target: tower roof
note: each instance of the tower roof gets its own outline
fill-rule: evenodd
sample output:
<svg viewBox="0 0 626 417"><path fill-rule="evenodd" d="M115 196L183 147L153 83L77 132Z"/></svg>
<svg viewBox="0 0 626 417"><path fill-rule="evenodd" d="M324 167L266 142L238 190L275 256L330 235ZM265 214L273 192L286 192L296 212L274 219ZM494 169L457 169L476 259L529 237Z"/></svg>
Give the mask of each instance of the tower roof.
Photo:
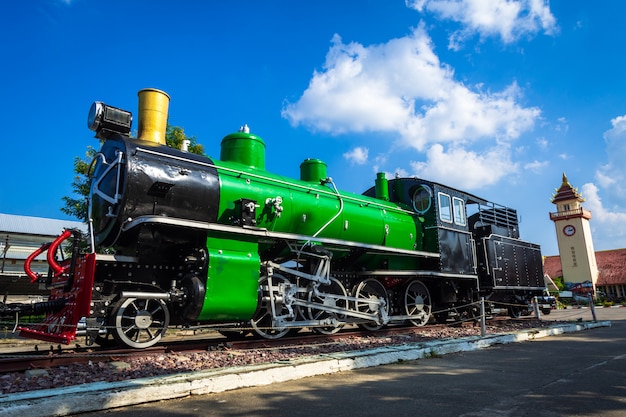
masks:
<svg viewBox="0 0 626 417"><path fill-rule="evenodd" d="M551 202L555 204L560 202L567 201L576 200L580 202L586 201L578 191L578 189L573 187L569 182L567 178L565 173L563 172L562 183L559 189L555 193L552 198Z"/></svg>

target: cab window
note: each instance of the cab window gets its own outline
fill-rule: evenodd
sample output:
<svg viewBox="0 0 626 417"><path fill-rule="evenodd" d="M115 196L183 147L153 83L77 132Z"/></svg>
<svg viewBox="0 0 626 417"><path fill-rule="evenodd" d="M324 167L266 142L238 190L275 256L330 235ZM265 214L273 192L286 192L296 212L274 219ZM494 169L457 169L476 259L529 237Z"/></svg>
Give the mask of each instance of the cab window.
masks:
<svg viewBox="0 0 626 417"><path fill-rule="evenodd" d="M452 223L452 216L451 199L449 195L444 193L438 193L439 209L440 217L441 221L448 223Z"/></svg>
<svg viewBox="0 0 626 417"><path fill-rule="evenodd" d="M453 207L454 223L460 226L466 226L466 219L464 207L464 202L461 198L453 197Z"/></svg>
<svg viewBox="0 0 626 417"><path fill-rule="evenodd" d="M422 184L417 188L413 194L412 199L413 207L416 212L421 215L425 214L431 207L432 193L431 189L426 185Z"/></svg>

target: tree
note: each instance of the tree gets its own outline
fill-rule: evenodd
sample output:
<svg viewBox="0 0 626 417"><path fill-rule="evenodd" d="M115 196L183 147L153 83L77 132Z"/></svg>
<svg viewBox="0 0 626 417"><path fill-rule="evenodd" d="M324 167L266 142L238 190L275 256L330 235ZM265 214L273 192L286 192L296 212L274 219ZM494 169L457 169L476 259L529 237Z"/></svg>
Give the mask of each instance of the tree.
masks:
<svg viewBox="0 0 626 417"><path fill-rule="evenodd" d="M172 148L181 149L184 140L189 140L188 152L200 155L204 155L204 149L202 145L197 143L196 136L187 136L184 131L184 128L177 126L173 126L168 124L166 130L166 144Z"/></svg>
<svg viewBox="0 0 626 417"><path fill-rule="evenodd" d="M86 223L88 222L88 210L87 197L89 194L91 183L88 173L90 166L90 162L96 154L96 150L92 146L88 146L85 155L85 160L75 156L74 163L74 171L76 174L72 183L73 193L79 197L76 198L68 196L61 197L64 202L64 207L61 207L61 211L68 215L75 217Z"/></svg>
<svg viewBox="0 0 626 417"><path fill-rule="evenodd" d="M75 196L63 196L64 205L60 210L66 214L79 219L88 224L88 206L87 199L91 185L91 180L89 174L90 165L97 152L92 146L88 146L84 160L80 157L75 157L74 162L74 172L76 174L72 183L72 188ZM198 144L195 136L187 136L182 127L167 125L166 130L166 145L179 150L184 140L189 140L188 152L197 154L204 155L204 149L202 145Z"/></svg>

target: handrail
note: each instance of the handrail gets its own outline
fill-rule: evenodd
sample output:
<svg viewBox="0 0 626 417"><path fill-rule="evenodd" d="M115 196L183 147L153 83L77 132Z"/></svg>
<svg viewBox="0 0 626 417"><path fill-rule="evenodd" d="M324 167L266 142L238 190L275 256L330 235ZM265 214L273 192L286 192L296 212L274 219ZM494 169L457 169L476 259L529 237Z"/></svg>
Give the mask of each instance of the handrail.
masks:
<svg viewBox="0 0 626 417"><path fill-rule="evenodd" d="M60 275L64 272L65 268L60 266L56 261L54 257L56 251L61 243L72 235L72 231L67 229L63 233L53 241L48 250L47 257L48 262L54 273L55 277Z"/></svg>
<svg viewBox="0 0 626 417"><path fill-rule="evenodd" d="M32 261L38 256L42 253L48 249L52 242L48 242L41 245L42 246L29 255L25 261L24 266L24 270L27 275L30 279L31 283L35 283L39 279L40 275L32 271L31 266Z"/></svg>
<svg viewBox="0 0 626 417"><path fill-rule="evenodd" d="M57 237L54 241L45 243L39 248L29 255L25 261L24 266L24 271L30 279L31 283L35 283L40 278L40 274L33 272L31 266L33 260L38 256L47 250L47 260L51 269L52 269L55 277L61 275L67 269L59 265L54 258L55 253L62 242L72 235L72 230L65 230L62 234Z"/></svg>

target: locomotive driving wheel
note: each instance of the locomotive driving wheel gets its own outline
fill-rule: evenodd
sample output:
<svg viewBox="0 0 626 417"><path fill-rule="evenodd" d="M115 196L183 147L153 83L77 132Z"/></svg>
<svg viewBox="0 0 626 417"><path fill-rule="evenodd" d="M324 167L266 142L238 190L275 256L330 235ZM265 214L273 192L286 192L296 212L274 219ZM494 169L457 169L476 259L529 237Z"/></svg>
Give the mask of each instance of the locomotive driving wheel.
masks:
<svg viewBox="0 0 626 417"><path fill-rule="evenodd" d="M379 311L381 307L380 300L383 299L385 303L384 308L387 313L389 312L389 300L387 292L385 288L381 282L373 278L366 278L358 284L353 295L358 299L355 303L355 306L358 311L366 313L380 315ZM366 330L373 331L377 330L383 327L384 324L380 324L376 322L368 322L364 323L359 323L358 326Z"/></svg>
<svg viewBox="0 0 626 417"><path fill-rule="evenodd" d="M515 300L514 300L507 310L510 317L515 319L519 319L522 315L522 311L521 307L517 305Z"/></svg>
<svg viewBox="0 0 626 417"><path fill-rule="evenodd" d="M127 346L134 348L146 348L154 345L162 338L169 324L169 311L164 301L160 299L151 299L123 298L118 303L113 313L113 335L117 341Z"/></svg>
<svg viewBox="0 0 626 417"><path fill-rule="evenodd" d="M292 328L274 326L274 315L281 316L285 319L291 321L295 320L284 303L283 296L279 291L279 283L288 284L288 279L278 274L273 274L271 287L267 276L262 276L259 281L259 300L257 310L250 322L251 326L255 333L264 338L269 339L277 339L286 335Z"/></svg>
<svg viewBox="0 0 626 417"><path fill-rule="evenodd" d="M429 321L432 309L432 301L428 290L424 283L418 280L412 280L406 285L404 292L404 306L406 314L411 317L409 320L414 326L424 326Z"/></svg>
<svg viewBox="0 0 626 417"><path fill-rule="evenodd" d="M347 309L348 305L347 300L338 299L332 296L347 297L347 291L340 281L331 277L329 285L320 286L319 290L322 294L315 296L311 290L308 295L308 301L322 304L329 307ZM323 308L317 309L318 308L308 307L307 312L310 320L314 320L335 319L339 321L344 319L345 315L339 314L335 312L329 312ZM335 326L316 327L312 330L322 334L334 334L343 328L343 325L339 324Z"/></svg>

